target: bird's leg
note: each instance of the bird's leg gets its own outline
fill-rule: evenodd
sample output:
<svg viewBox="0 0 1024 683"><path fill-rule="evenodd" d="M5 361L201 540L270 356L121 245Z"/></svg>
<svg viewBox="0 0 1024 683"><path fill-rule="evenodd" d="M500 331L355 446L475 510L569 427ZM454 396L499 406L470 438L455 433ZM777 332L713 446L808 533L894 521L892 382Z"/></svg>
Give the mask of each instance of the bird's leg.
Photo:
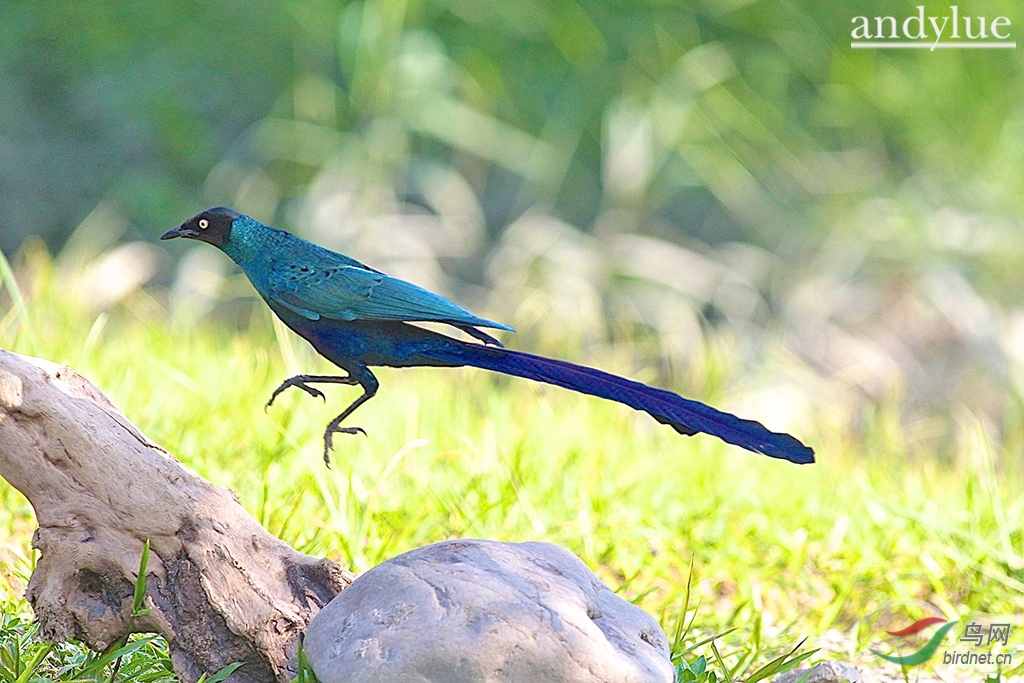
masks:
<svg viewBox="0 0 1024 683"><path fill-rule="evenodd" d="M325 395L320 390L309 385L313 383L331 383L349 385L361 383L350 375L346 376L312 375L297 375L286 380L274 391L265 408L269 408L280 393L291 387L296 387L301 389L312 396L321 398L325 400Z"/></svg>
<svg viewBox="0 0 1024 683"><path fill-rule="evenodd" d="M330 452L332 448L333 435L337 433L354 434L358 433L367 434L361 427L341 427L341 422L354 412L357 408L375 395L379 385L375 377L364 365L358 373L359 377L351 382L360 384L365 392L351 404L340 414L328 424L324 434L324 460L326 465L330 467Z"/></svg>

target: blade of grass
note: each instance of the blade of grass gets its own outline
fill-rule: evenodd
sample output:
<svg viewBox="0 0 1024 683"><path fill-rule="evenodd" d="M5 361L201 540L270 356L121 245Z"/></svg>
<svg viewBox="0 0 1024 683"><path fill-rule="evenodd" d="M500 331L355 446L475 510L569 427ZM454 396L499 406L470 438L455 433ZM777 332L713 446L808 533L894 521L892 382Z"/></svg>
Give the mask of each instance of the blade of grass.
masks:
<svg viewBox="0 0 1024 683"><path fill-rule="evenodd" d="M795 657L792 656L802 648L807 639L803 639L791 650L787 653L773 660L749 676L744 683L755 683L758 681L770 678L780 673L790 670L817 652L818 649L812 650Z"/></svg>
<svg viewBox="0 0 1024 683"><path fill-rule="evenodd" d="M16 679L16 683L27 683L37 672L37 670L45 658L51 653L56 646L52 642L38 649L23 665L24 667L20 676Z"/></svg>
<svg viewBox="0 0 1024 683"><path fill-rule="evenodd" d="M16 280L12 269L5 255L0 250L0 284L7 288L12 300L13 307L22 323L24 330L30 341L34 341L34 336L28 311L26 304Z"/></svg>
<svg viewBox="0 0 1024 683"><path fill-rule="evenodd" d="M224 667L217 672L212 676L208 677L205 673L198 679L197 683L220 683L228 678L233 673L245 663L243 662L235 662Z"/></svg>
<svg viewBox="0 0 1024 683"><path fill-rule="evenodd" d="M150 551L150 540L147 538L144 544L140 560L140 564L134 588L132 617L142 616L148 613L150 610L143 607L147 585L146 575Z"/></svg>
<svg viewBox="0 0 1024 683"><path fill-rule="evenodd" d="M726 665L713 639L710 646L723 673L727 682L730 683L734 683L732 675L729 669Z"/></svg>

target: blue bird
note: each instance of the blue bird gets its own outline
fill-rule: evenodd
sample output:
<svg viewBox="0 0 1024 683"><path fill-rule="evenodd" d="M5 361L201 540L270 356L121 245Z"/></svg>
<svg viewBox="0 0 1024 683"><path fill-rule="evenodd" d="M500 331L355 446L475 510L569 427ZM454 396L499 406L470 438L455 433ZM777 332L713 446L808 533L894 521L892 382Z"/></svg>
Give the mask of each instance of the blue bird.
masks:
<svg viewBox="0 0 1024 683"><path fill-rule="evenodd" d="M334 433L365 433L360 427L342 426L342 422L377 393L379 384L369 367L470 366L530 379L615 401L647 413L685 436L703 432L751 451L801 464L814 462L813 451L789 434L772 432L756 421L746 420L669 392L584 366L504 348L499 341L479 328L515 331L507 325L479 317L444 298L408 282L387 275L353 259L264 224L228 208L220 207L204 211L163 235L160 239L187 238L209 243L227 254L243 271L274 313L324 357L348 373L344 376L324 375L298 375L286 380L272 393L268 407L282 391L293 386L322 399L324 394L312 385L330 383L361 386L363 393L327 426L324 436L324 459L328 464ZM409 323L442 322L461 330L482 343L466 342Z"/></svg>

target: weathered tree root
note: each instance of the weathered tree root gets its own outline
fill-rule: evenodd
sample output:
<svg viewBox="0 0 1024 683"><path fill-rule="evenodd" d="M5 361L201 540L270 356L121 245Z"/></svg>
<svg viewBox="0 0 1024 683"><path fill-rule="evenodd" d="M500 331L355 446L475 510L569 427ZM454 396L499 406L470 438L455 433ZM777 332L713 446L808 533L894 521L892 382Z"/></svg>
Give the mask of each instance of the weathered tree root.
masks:
<svg viewBox="0 0 1024 683"><path fill-rule="evenodd" d="M313 615L352 581L352 574L331 561L304 556L270 534L248 515L231 492L214 486L181 465L164 450L147 439L94 385L68 368L0 349L0 475L26 496L34 508L39 526L32 543L42 554L26 590L44 638L54 641L76 638L97 649L104 649L129 632L154 632L168 640L176 673L186 682L236 661L245 663L229 680L240 682L288 681L295 673L297 638ZM145 539L152 543L147 573L146 615L131 618L133 588Z"/></svg>

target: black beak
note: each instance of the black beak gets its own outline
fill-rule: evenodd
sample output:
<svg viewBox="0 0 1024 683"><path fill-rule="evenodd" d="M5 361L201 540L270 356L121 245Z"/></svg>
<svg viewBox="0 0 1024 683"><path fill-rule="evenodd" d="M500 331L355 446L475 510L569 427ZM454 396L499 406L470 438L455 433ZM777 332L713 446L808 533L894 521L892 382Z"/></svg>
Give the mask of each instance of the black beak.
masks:
<svg viewBox="0 0 1024 683"><path fill-rule="evenodd" d="M163 234L160 238L162 240L166 240L181 237L189 237L194 235L192 230L183 225L175 228Z"/></svg>

